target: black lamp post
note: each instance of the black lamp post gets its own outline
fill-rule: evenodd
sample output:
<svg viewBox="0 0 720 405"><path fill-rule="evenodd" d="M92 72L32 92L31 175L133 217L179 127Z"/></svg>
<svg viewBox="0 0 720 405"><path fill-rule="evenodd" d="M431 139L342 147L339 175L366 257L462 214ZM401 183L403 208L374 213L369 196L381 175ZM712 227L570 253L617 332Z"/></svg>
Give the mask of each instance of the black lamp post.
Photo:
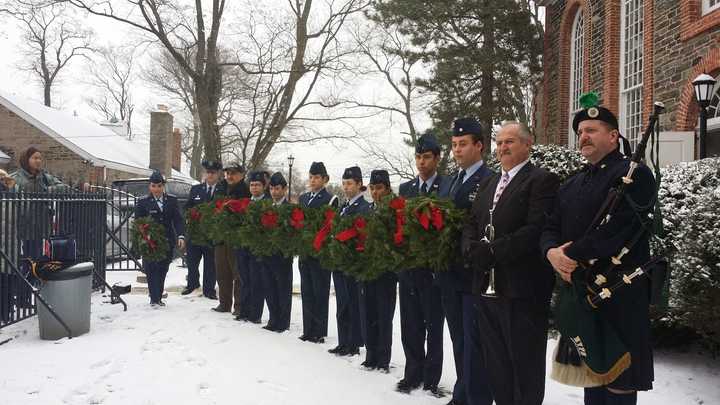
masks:
<svg viewBox="0 0 720 405"><path fill-rule="evenodd" d="M703 73L694 79L692 83L694 87L696 100L700 108L700 112L699 149L699 158L702 159L706 158L707 115L707 108L709 105L713 94L716 81L713 77L705 73Z"/></svg>
<svg viewBox="0 0 720 405"><path fill-rule="evenodd" d="M288 201L291 201L292 185L292 169L295 158L292 154L287 157L289 168L289 173L288 188L289 186L288 193Z"/></svg>

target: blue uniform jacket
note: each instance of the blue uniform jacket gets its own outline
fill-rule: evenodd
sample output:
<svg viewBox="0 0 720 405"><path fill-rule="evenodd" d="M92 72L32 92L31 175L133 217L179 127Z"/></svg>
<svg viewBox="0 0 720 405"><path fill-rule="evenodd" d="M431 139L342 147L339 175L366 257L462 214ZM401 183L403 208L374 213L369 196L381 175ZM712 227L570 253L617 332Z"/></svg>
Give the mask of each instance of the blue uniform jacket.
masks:
<svg viewBox="0 0 720 405"><path fill-rule="evenodd" d="M161 210L155 199L152 195L148 195L137 201L135 208L135 218L151 217L151 218L165 227L166 234L169 244L169 252L172 252L177 240L177 238L184 238L185 229L184 228L184 221L179 206L177 198L173 195L163 194L163 209ZM171 258L173 253L170 253Z"/></svg>

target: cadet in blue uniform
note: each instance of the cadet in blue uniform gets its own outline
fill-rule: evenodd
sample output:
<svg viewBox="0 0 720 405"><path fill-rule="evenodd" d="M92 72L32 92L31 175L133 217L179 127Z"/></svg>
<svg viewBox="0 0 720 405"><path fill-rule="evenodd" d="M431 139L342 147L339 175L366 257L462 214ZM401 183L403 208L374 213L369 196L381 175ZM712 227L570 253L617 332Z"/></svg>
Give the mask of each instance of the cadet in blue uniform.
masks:
<svg viewBox="0 0 720 405"><path fill-rule="evenodd" d="M299 268L301 279L301 289L303 324L303 333L298 339L315 343L323 343L328 331L328 307L331 272L322 267L317 259L312 257L300 257ZM338 206L338 198L326 191L325 186L330 179L323 162L312 162L309 172L309 185L310 191L302 194L299 199L300 205L304 207L316 208L328 205L334 208Z"/></svg>
<svg viewBox="0 0 720 405"><path fill-rule="evenodd" d="M393 319L396 307L397 291L397 275L393 272L386 272L376 279L360 283L361 289L360 299L364 315L366 356L363 366L369 369L376 369L383 372L388 373L391 356L393 325ZM378 201L392 193L389 176L387 170L373 170L370 177L369 186L373 200L372 208L374 209Z"/></svg>
<svg viewBox="0 0 720 405"><path fill-rule="evenodd" d="M237 271L236 255L232 248L225 244L215 245L215 264L218 288L218 294L219 302L218 306L212 309L217 312L231 312L235 316L240 315L240 291L241 283L239 275ZM218 189L215 193L217 197L238 199L251 197L248 187L244 182L245 168L238 162L232 162L224 167L225 179L218 184Z"/></svg>
<svg viewBox="0 0 720 405"><path fill-rule="evenodd" d="M264 307L264 300L265 296L262 279L264 270L264 262L245 248L236 249L237 261L237 270L239 274L241 282L240 293L240 312L235 319L239 321L247 321L258 324L261 322L262 315ZM248 177L249 188L253 204L266 198L266 178L264 172L260 171L253 171Z"/></svg>
<svg viewBox="0 0 720 405"><path fill-rule="evenodd" d="M442 307L440 290L434 281L433 271L427 269L402 270L398 275L399 283L400 315L402 344L406 360L403 378L396 384L399 392L407 393L420 386L438 396L438 384L442 375L444 317ZM418 139L415 151L415 162L419 177L400 185L399 192L402 197L409 198L437 193L444 178L437 173L441 150L436 138L431 134L424 134Z"/></svg>
<svg viewBox="0 0 720 405"><path fill-rule="evenodd" d="M174 248L183 249L185 245L184 240L184 223L176 197L165 193L164 188L165 180L160 172L154 171L149 179L149 194L138 201L135 207L135 218L150 217L158 223L164 226L169 246L168 253L165 259L158 261L147 261L143 262L147 280L151 306L165 306L165 303L161 300L164 289L164 285L170 262L172 261Z"/></svg>
<svg viewBox="0 0 720 405"><path fill-rule="evenodd" d="M630 161L619 152L620 137L617 118L606 108L595 106L580 111L573 120L573 128L577 135L581 153L590 163L582 172L570 178L561 186L550 217L541 238L540 247L543 254L563 280L568 281L580 262L596 259L605 264L643 227L638 218L648 215L655 193L655 179L646 165L640 165L635 172L627 193L608 223L588 231L611 189L618 186L628 171ZM631 405L637 402L637 391L651 390L654 377L649 315L650 282L648 278L634 278L630 288L613 293L612 297L601 304L599 312L613 328L630 353L632 365L606 387L585 388L585 405ZM649 244L647 231L622 259L622 263L609 274L609 285L649 260ZM626 154L630 145L625 141ZM637 206L631 206L629 199Z"/></svg>
<svg viewBox="0 0 720 405"><path fill-rule="evenodd" d="M452 150L454 159L461 170L456 174L445 179L439 190L439 196L450 198L457 208L469 210L477 196L478 188L481 180L494 173L486 167L482 159L483 149L483 138L489 135L477 120L470 118L461 118L454 122L452 141ZM489 394L484 375L473 378L474 384L470 387L466 387L463 383L463 375L465 371L463 363L464 332L463 327L463 296L472 293L472 274L470 270L465 268L461 252L457 252L455 263L451 263L448 270L436 273L436 281L440 284L441 291L442 305L447 322L452 342L457 378L453 391L453 398L447 405L463 405L467 403L466 396L466 390L471 389L479 391L473 397L482 397Z"/></svg>
<svg viewBox="0 0 720 405"><path fill-rule="evenodd" d="M327 352L341 356L351 356L359 354L359 347L363 346L362 331L362 320L360 316L359 289L357 280L353 277L338 270L333 270L332 275L336 299L336 313L338 336L338 345ZM370 211L370 205L364 198L362 193L367 189L363 186L362 174L359 167L355 166L345 169L342 178L342 185L346 200L340 211L340 216L347 216L366 213Z"/></svg>
<svg viewBox="0 0 720 405"><path fill-rule="evenodd" d="M214 246L195 245L190 237L187 244L187 261L188 265L187 286L181 293L183 295L191 294L194 290L200 287L199 265L201 260L203 261L203 279L202 283L204 296L211 299L217 299L215 288L216 281L214 257ZM186 211L200 204L212 201L218 185L220 172L223 168L220 162L204 160L201 164L205 170L205 182L192 186L188 200L184 207Z"/></svg>
<svg viewBox="0 0 720 405"><path fill-rule="evenodd" d="M262 274L264 287L269 314L269 322L262 328L276 332L282 332L288 329L290 324L292 303L293 263L293 257L286 257L279 254L265 258L265 270ZM287 183L282 173L276 172L269 179L269 190L274 205L284 205L289 204L287 197Z"/></svg>

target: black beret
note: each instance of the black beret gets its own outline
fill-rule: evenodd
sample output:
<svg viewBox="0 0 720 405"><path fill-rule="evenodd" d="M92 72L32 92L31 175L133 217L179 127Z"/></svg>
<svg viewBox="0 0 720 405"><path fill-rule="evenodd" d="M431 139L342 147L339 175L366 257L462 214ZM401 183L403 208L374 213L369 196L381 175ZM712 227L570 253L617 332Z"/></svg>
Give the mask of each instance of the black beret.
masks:
<svg viewBox="0 0 720 405"><path fill-rule="evenodd" d="M202 163L202 167L206 170L212 170L217 171L222 170L223 167L221 163L217 161L211 160L203 160Z"/></svg>
<svg viewBox="0 0 720 405"><path fill-rule="evenodd" d="M574 117L572 125L574 132L577 133L580 122L587 120L598 120L603 121L610 125L614 129L619 129L617 117L612 112L606 108L601 106L594 106L580 110Z"/></svg>
<svg viewBox="0 0 720 405"><path fill-rule="evenodd" d="M427 152L431 152L435 154L435 155L439 155L441 150L437 140L433 134L428 132L419 137L416 144L415 153L421 154Z"/></svg>
<svg viewBox="0 0 720 405"><path fill-rule="evenodd" d="M243 173L245 173L245 169L243 165L238 161L233 161L224 167L224 171L235 171Z"/></svg>
<svg viewBox="0 0 720 405"><path fill-rule="evenodd" d="M454 122L453 129L453 136L476 135L483 136L484 134L483 127L476 119L472 118L459 118Z"/></svg>
<svg viewBox="0 0 720 405"><path fill-rule="evenodd" d="M323 162L312 162L309 172L312 175L319 175L323 176L328 177L327 171Z"/></svg>
<svg viewBox="0 0 720 405"><path fill-rule="evenodd" d="M388 171L380 169L378 170L372 170L370 177L369 184L373 185L376 184L384 184L388 187L390 187L390 180Z"/></svg>
<svg viewBox="0 0 720 405"><path fill-rule="evenodd" d="M248 182L261 182L264 186L266 183L266 179L265 172L263 171L252 171L248 176Z"/></svg>
<svg viewBox="0 0 720 405"><path fill-rule="evenodd" d="M362 174L361 169L357 166L351 166L353 167L346 168L342 176L342 179L353 179L362 182Z"/></svg>
<svg viewBox="0 0 720 405"><path fill-rule="evenodd" d="M155 184L161 183L165 183L165 179L161 173L160 171L156 170L155 169L149 177L149 182Z"/></svg>
<svg viewBox="0 0 720 405"><path fill-rule="evenodd" d="M282 173L278 172L275 172L270 178L269 182L270 186L279 186L286 187L287 183Z"/></svg>

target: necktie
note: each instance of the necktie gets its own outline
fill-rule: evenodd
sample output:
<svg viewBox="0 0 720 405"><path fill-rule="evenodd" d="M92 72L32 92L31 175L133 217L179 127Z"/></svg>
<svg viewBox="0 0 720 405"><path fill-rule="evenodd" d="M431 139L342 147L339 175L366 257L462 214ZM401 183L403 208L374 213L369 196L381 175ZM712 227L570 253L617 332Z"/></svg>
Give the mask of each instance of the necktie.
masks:
<svg viewBox="0 0 720 405"><path fill-rule="evenodd" d="M309 206L312 201L313 201L317 194L318 193L311 193L310 199L308 201L307 205Z"/></svg>
<svg viewBox="0 0 720 405"><path fill-rule="evenodd" d="M349 206L349 200L347 201L345 201L342 207L341 211L341 215L345 213L346 210Z"/></svg>
<svg viewBox="0 0 720 405"><path fill-rule="evenodd" d="M499 183L494 196L493 201L493 209L494 209L498 202L504 190L507 186L510 180L509 174L506 172L504 172Z"/></svg>
<svg viewBox="0 0 720 405"><path fill-rule="evenodd" d="M420 190L421 194L423 195L427 194L427 182L423 182L423 183Z"/></svg>
<svg viewBox="0 0 720 405"><path fill-rule="evenodd" d="M214 186L209 185L207 190L207 194L210 200L211 199L213 198L214 189Z"/></svg>
<svg viewBox="0 0 720 405"><path fill-rule="evenodd" d="M458 184L461 185L463 184L466 173L466 171L465 170L461 170L458 176Z"/></svg>
<svg viewBox="0 0 720 405"><path fill-rule="evenodd" d="M461 170L452 186L451 191L451 195L455 196L455 193L463 183L466 172L465 170Z"/></svg>
<svg viewBox="0 0 720 405"><path fill-rule="evenodd" d="M161 212L163 211L163 203L162 199L156 199L156 202Z"/></svg>

